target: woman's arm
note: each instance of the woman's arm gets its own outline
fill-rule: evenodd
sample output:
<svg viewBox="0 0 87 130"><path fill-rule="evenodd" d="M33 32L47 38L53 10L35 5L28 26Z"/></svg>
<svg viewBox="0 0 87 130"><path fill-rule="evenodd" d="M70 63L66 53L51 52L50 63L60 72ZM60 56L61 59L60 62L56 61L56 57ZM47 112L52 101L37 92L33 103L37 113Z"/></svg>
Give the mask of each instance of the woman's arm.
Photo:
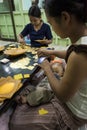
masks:
<svg viewBox="0 0 87 130"><path fill-rule="evenodd" d="M31 31L30 28L31 24L27 24L22 31L18 36L18 42L23 43L25 43L24 38L26 36L30 33L28 32Z"/></svg>
<svg viewBox="0 0 87 130"><path fill-rule="evenodd" d="M44 56L48 56L55 55L55 56L60 58L65 59L66 55L66 50L59 50L61 51L55 50L49 50L43 49L39 49L37 53L39 57Z"/></svg>
<svg viewBox="0 0 87 130"><path fill-rule="evenodd" d="M50 66L49 62L46 60L43 62L42 62L41 66L44 70L48 78L50 85L54 92L57 97L61 99L61 100L65 102L69 100L71 97L72 99L72 97L80 87L81 83L83 83L87 77L87 62L86 57L82 56L84 55L79 55L73 52L72 53L69 57L66 70L65 70L63 78L59 81L56 79L54 75ZM83 63L86 61L86 64Z"/></svg>

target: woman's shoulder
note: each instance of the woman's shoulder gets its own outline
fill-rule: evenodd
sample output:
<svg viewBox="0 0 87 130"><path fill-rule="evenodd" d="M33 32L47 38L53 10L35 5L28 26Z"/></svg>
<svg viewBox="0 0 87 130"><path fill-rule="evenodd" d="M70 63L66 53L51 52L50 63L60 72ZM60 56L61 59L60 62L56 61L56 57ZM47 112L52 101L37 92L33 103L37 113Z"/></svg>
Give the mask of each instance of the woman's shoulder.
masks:
<svg viewBox="0 0 87 130"><path fill-rule="evenodd" d="M25 25L25 29L28 29L29 31L32 30L33 27L31 23L29 23Z"/></svg>
<svg viewBox="0 0 87 130"><path fill-rule="evenodd" d="M65 60L66 58L66 63L68 59L70 54L73 52L77 53L80 54L78 53L83 53L87 55L87 45L79 44L81 45L72 45L68 48L66 56Z"/></svg>

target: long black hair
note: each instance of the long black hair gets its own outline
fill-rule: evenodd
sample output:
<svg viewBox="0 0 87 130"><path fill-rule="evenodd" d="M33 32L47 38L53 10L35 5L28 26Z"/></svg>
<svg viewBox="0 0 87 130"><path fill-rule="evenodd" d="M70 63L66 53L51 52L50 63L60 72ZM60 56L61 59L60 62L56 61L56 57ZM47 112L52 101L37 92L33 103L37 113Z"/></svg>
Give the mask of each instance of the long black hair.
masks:
<svg viewBox="0 0 87 130"><path fill-rule="evenodd" d="M61 16L61 12L63 11L67 11L70 15L71 14L75 15L78 20L82 22L87 22L87 0L45 0L45 10L48 15L52 17L56 17Z"/></svg>
<svg viewBox="0 0 87 130"><path fill-rule="evenodd" d="M30 7L28 12L28 16L33 16L39 18L41 18L41 12L40 8L36 5L34 5Z"/></svg>

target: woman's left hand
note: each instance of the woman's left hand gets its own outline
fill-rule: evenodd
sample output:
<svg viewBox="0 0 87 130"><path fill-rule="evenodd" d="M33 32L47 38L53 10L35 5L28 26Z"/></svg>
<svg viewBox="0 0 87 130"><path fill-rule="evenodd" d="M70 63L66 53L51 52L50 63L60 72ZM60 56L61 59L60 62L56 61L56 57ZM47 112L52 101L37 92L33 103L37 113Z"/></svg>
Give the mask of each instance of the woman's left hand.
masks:
<svg viewBox="0 0 87 130"><path fill-rule="evenodd" d="M48 39L44 39L39 43L44 44L48 43Z"/></svg>
<svg viewBox="0 0 87 130"><path fill-rule="evenodd" d="M38 42L42 44L44 44L48 43L48 39L44 39L40 40L36 40L34 41Z"/></svg>
<svg viewBox="0 0 87 130"><path fill-rule="evenodd" d="M48 60L46 58L40 65L40 66L45 72L49 71L50 68L51 70L51 66Z"/></svg>

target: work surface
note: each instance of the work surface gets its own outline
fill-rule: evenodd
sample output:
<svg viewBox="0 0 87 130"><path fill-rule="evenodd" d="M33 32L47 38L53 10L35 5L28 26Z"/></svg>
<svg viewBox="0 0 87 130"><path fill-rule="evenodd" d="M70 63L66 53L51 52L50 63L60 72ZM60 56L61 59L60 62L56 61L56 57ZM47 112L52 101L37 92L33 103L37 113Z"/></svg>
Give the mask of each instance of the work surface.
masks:
<svg viewBox="0 0 87 130"><path fill-rule="evenodd" d="M4 51L7 50L14 48L17 46L18 48L18 45L9 45L5 46L4 50L0 52L0 78L2 77L6 77L10 76L15 79L21 80L22 84L23 84L22 88L28 85L31 79L33 74L34 74L38 67L37 68L37 64L38 58L36 53L37 53L38 48L32 48L28 46L24 47L28 50L26 52L20 55L12 56L4 54ZM4 111L8 110L7 109L13 101L16 94L17 95L20 91L21 89L15 93L12 97L11 99L8 99L3 102L1 106L0 104L0 113L1 115Z"/></svg>

